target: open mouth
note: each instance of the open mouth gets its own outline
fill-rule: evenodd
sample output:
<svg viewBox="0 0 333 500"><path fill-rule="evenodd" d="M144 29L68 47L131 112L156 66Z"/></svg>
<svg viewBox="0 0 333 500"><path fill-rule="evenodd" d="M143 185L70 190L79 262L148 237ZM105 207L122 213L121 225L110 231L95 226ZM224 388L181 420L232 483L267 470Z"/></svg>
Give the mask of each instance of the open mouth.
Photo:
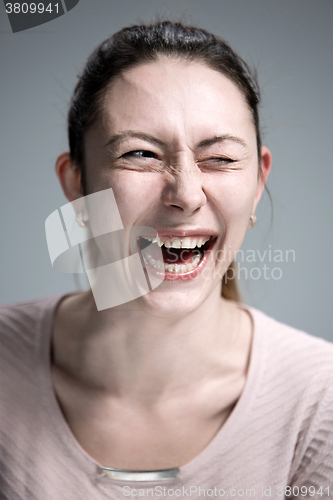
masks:
<svg viewBox="0 0 333 500"><path fill-rule="evenodd" d="M146 263L153 267L158 271L163 271L166 275L174 275L172 276L182 275L193 272L202 263L207 252L212 249L217 237L212 235L198 236L187 236L183 238L169 236L164 238L157 235L154 239L147 236L138 238L138 242ZM163 260L161 260L161 250Z"/></svg>

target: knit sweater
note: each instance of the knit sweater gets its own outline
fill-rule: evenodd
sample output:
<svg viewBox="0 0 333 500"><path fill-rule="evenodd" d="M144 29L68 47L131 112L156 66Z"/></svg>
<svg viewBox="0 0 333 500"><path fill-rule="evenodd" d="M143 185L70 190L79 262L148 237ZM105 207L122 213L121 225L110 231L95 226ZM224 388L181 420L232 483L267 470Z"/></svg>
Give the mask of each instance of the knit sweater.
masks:
<svg viewBox="0 0 333 500"><path fill-rule="evenodd" d="M246 308L252 316L254 327L249 366L245 388L227 420L214 438L200 454L180 469L179 476L167 481L127 482L103 476L102 466L84 451L72 433L61 411L52 387L50 360L50 351L53 317L61 296L0 307L0 500L97 500L141 497L155 498L247 497L274 498L333 498L333 344L282 324L253 308Z"/></svg>

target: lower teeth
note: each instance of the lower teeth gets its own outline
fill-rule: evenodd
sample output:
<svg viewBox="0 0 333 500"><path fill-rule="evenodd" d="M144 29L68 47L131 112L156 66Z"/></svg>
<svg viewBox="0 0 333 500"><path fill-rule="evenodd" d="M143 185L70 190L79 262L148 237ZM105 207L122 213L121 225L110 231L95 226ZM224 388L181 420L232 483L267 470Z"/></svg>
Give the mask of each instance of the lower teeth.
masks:
<svg viewBox="0 0 333 500"><path fill-rule="evenodd" d="M154 260L151 256L146 254L145 256L148 263L156 269L159 270L166 272L177 273L183 273L188 272L196 268L199 264L201 259L197 256L193 259L192 263L184 264L167 264L158 260Z"/></svg>

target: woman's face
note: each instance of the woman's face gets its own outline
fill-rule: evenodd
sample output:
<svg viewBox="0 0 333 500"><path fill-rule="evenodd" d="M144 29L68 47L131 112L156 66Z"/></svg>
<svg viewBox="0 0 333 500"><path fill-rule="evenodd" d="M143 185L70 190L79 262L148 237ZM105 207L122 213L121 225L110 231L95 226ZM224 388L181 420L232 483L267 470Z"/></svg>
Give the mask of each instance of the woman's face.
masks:
<svg viewBox="0 0 333 500"><path fill-rule="evenodd" d="M157 315L182 315L195 309L211 296L219 297L221 279L242 242L251 216L262 193L263 183L258 176L258 164L256 135L250 112L240 91L227 77L199 62L189 62L161 57L158 61L132 68L113 81L104 98L100 120L87 134L85 144L85 161L88 194L112 187L124 226L148 226L156 229L160 239L155 245L163 245L163 262L154 259L154 248L149 255L147 265L154 267L156 273L165 270L165 280L156 290L140 298L141 305ZM262 165L264 177L268 175L270 163L266 158L269 153L264 147Z"/></svg>

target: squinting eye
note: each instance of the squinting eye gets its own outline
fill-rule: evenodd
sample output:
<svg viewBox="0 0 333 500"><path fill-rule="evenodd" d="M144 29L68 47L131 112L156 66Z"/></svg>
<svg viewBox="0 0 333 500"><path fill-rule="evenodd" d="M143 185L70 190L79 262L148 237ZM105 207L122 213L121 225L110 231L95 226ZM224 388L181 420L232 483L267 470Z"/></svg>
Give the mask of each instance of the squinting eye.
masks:
<svg viewBox="0 0 333 500"><path fill-rule="evenodd" d="M209 168L209 166L213 167L224 166L229 165L237 161L228 157L212 157L210 158L204 159L200 161L199 162L199 166L200 164L202 168L206 167Z"/></svg>
<svg viewBox="0 0 333 500"><path fill-rule="evenodd" d="M215 157L211 158L210 157L210 162L211 161L219 163L231 163L235 161L236 160L234 160L230 158L224 157L213 158Z"/></svg>
<svg viewBox="0 0 333 500"><path fill-rule="evenodd" d="M150 151L146 150L134 150L136 151L131 151L127 153L124 154L123 157L130 156L132 156L140 158L157 158L157 155L154 153Z"/></svg>

